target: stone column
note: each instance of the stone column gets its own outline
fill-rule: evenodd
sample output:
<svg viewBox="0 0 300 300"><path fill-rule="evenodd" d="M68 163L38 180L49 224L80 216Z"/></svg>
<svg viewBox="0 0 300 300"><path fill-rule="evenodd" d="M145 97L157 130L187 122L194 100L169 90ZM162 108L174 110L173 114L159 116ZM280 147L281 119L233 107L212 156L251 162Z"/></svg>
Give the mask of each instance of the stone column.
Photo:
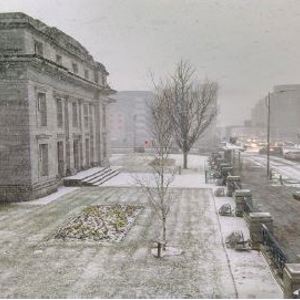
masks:
<svg viewBox="0 0 300 300"><path fill-rule="evenodd" d="M273 232L273 219L270 213L268 212L253 212L249 214L247 218L247 224L249 228L252 244L254 248L259 248L259 244L263 242L262 229L262 224L265 224L268 229L272 232Z"/></svg>
<svg viewBox="0 0 300 300"><path fill-rule="evenodd" d="M226 196L231 197L232 197L233 193L235 190L236 189L235 186L236 182L238 184L240 184L240 176L227 176L226 185L227 187L227 191Z"/></svg>
<svg viewBox="0 0 300 300"><path fill-rule="evenodd" d="M284 293L284 298L296 298L293 294L296 290L300 289L300 263L286 263L285 266L283 273L283 281L284 287L283 285Z"/></svg>
<svg viewBox="0 0 300 300"><path fill-rule="evenodd" d="M250 190L246 189L239 189L234 192L234 198L236 207L235 208L235 215L241 217L243 216L245 210L246 202L251 206L252 206L252 194Z"/></svg>
<svg viewBox="0 0 300 300"><path fill-rule="evenodd" d="M224 157L225 161L231 164L233 159L233 150L229 149L227 150L225 150L224 153Z"/></svg>

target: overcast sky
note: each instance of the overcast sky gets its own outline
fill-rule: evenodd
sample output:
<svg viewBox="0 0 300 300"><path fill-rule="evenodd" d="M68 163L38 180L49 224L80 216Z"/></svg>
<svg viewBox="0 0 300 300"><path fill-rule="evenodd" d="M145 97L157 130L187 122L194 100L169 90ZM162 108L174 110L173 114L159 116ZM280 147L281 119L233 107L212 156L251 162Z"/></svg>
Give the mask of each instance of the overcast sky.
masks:
<svg viewBox="0 0 300 300"><path fill-rule="evenodd" d="M249 111L253 105L277 84L300 83L300 1L276 0L200 1L166 0L18 0L0 0L0 8L1 12L12 11L21 11L41 20L50 26L54 26L74 37L99 61L105 64L110 74L109 81L112 87L118 90L149 90L151 87L149 75L150 70L158 78L171 71L180 58L189 60L197 69L200 77L217 80L220 86L219 101L221 107L220 124L224 125L241 124L243 120L250 117Z"/></svg>

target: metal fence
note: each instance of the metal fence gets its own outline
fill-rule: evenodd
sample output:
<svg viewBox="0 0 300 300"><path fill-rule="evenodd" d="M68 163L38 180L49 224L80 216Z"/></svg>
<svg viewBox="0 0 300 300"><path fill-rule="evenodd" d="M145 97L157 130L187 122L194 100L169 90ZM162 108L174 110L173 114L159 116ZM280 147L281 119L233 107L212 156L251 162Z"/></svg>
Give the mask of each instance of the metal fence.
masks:
<svg viewBox="0 0 300 300"><path fill-rule="evenodd" d="M283 271L285 265L288 260L287 256L280 246L278 242L272 234L265 224L262 224L262 230L263 244L266 248L266 249L271 255L272 260L278 269L280 274L282 275Z"/></svg>

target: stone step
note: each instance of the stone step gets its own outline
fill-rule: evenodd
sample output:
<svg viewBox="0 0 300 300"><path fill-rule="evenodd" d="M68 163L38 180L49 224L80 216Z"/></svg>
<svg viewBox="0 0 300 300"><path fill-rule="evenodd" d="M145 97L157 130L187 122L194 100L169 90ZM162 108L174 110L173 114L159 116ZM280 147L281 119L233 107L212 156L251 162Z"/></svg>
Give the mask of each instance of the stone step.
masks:
<svg viewBox="0 0 300 300"><path fill-rule="evenodd" d="M102 180L95 185L99 186L103 184L103 183L118 175L120 172L120 170L113 170L115 171L111 172L109 176L107 176Z"/></svg>
<svg viewBox="0 0 300 300"><path fill-rule="evenodd" d="M104 168L98 171L97 172L85 177L80 180L83 181L87 181L91 180L99 175L99 174L104 173L108 170L109 170L109 167L104 167Z"/></svg>
<svg viewBox="0 0 300 300"><path fill-rule="evenodd" d="M111 169L107 167L106 169L101 172L98 172L92 176L90 176L90 177L86 179L86 178L80 181L84 184L93 184L99 180L99 178L100 178L111 172Z"/></svg>
<svg viewBox="0 0 300 300"><path fill-rule="evenodd" d="M110 169L112 168L108 168L103 172L102 172L95 176L91 179L87 180L83 180L81 183L81 185L88 186L98 186L100 185L111 178L119 174L120 172L120 168Z"/></svg>

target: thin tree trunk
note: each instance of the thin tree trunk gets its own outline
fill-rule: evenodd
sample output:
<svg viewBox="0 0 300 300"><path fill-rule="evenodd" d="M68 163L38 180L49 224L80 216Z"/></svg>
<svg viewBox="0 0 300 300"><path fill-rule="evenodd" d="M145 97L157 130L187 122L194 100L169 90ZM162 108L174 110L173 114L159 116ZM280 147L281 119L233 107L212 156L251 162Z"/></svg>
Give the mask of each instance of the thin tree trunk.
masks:
<svg viewBox="0 0 300 300"><path fill-rule="evenodd" d="M183 168L186 169L187 169L187 162L188 152L183 152Z"/></svg>
<svg viewBox="0 0 300 300"><path fill-rule="evenodd" d="M162 218L163 236L163 240L164 244L163 245L163 249L166 250L166 241L167 243L166 238L166 217L164 217Z"/></svg>

